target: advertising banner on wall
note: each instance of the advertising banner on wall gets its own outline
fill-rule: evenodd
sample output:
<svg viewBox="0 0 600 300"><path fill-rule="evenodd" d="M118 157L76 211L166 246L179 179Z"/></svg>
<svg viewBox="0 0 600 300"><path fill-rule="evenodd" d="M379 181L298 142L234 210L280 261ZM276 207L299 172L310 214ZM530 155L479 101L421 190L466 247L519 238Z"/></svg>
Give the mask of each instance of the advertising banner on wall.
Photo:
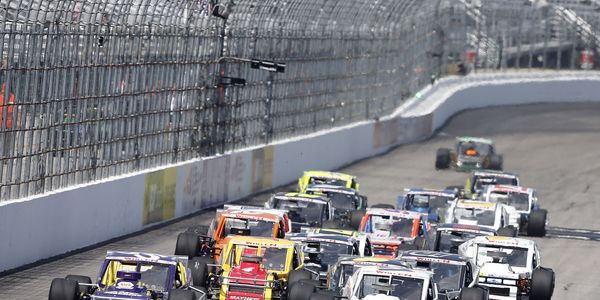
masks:
<svg viewBox="0 0 600 300"><path fill-rule="evenodd" d="M174 217L175 210L176 188L176 180L177 168L170 168L145 174L144 191L144 200L143 221L143 225L146 225L163 221L168 220Z"/></svg>

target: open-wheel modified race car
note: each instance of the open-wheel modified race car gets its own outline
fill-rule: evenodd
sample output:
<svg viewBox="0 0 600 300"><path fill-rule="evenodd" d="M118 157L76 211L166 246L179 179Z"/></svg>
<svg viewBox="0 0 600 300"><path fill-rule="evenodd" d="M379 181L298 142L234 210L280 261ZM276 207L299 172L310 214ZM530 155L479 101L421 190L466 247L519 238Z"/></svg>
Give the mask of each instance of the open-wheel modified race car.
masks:
<svg viewBox="0 0 600 300"><path fill-rule="evenodd" d="M486 186L499 184L504 185L520 186L520 182L519 177L517 174L505 172L489 170L480 170L472 172L471 176L467 179L464 185L462 192L464 198L468 198L475 199L479 198L480 194Z"/></svg>
<svg viewBox="0 0 600 300"><path fill-rule="evenodd" d="M487 227L474 225L454 224L440 224L435 229L435 238L434 238L432 250L448 253L458 253L458 247L465 242L479 236L496 236L496 231Z"/></svg>
<svg viewBox="0 0 600 300"><path fill-rule="evenodd" d="M64 278L56 278L51 282L48 300L123 299L148 300L206 300L205 290L191 286L191 273L188 267L188 258L184 256L167 256L149 253L108 251L104 262L101 267L96 283L92 285L92 281L89 277L76 275L69 275Z"/></svg>
<svg viewBox="0 0 600 300"><path fill-rule="evenodd" d="M323 171L317 171L314 170L310 171L305 171L298 181L298 186L297 188L299 192L305 193L307 188L311 185L318 184L323 184L328 185L348 188L353 189L357 191L359 190L359 184L356 177L351 175L337 172Z"/></svg>
<svg viewBox="0 0 600 300"><path fill-rule="evenodd" d="M394 209L368 208L363 218L358 230L370 236L374 251L375 257L391 258L395 257L400 249L427 249L429 246L429 240L428 233L430 227L425 214L410 211Z"/></svg>
<svg viewBox="0 0 600 300"><path fill-rule="evenodd" d="M225 205L223 209L217 210L216 215L210 226L195 226L178 235L175 250L175 255L185 255L190 258L198 256L209 257L214 261L218 260L221 251L224 245L227 244L230 237L238 235L245 236L284 238L287 233L291 233L292 229L292 225L286 211L273 209L268 209L260 207Z"/></svg>
<svg viewBox="0 0 600 300"><path fill-rule="evenodd" d="M281 192L273 195L265 204L266 208L285 210L292 223L292 231L299 232L302 227L317 227L326 226L329 224L338 224L334 220L334 209L329 198L321 194L307 194L292 192L287 193Z"/></svg>
<svg viewBox="0 0 600 300"><path fill-rule="evenodd" d="M498 235L515 237L518 233L519 227L519 218L514 208L500 203L494 203L472 200L457 200L452 204L448 210L446 218L447 222L466 225L476 225L495 230Z"/></svg>
<svg viewBox="0 0 600 300"><path fill-rule="evenodd" d="M493 141L489 139L473 137L457 137L455 149L443 148L438 149L436 154L435 169L447 169L452 167L460 171L470 171L474 169L482 169L503 170L503 156L496 154Z"/></svg>
<svg viewBox="0 0 600 300"><path fill-rule="evenodd" d="M405 194L398 197L397 204L398 209L408 210L417 212L427 214L429 222L442 222L446 214L446 211L454 200L458 199L458 193L453 190L440 190L417 188L411 188L409 189L405 189Z"/></svg>
<svg viewBox="0 0 600 300"><path fill-rule="evenodd" d="M433 281L438 284L439 296L440 299L449 300L455 299L472 300L488 300L488 290L476 287L477 281L478 270L468 258L453 254L434 251L422 250L408 250L400 253L397 259L402 262L410 265L414 268L427 270L433 272Z"/></svg>
<svg viewBox="0 0 600 300"><path fill-rule="evenodd" d="M469 257L479 268L478 285L488 288L490 295L490 299L506 300L511 299L519 299L526 294L530 299L541 300L551 300L555 285L555 275L553 270L541 267L541 258L539 250L535 242L527 239L495 236L493 237L478 237L466 242L459 247L459 255Z"/></svg>
<svg viewBox="0 0 600 300"><path fill-rule="evenodd" d="M329 198L334 209L334 221L328 223L329 226L344 229L355 229L357 225L360 221L364 212L368 205L367 197L359 194L357 190L350 188L338 186L321 184L315 184L308 186L305 193L319 195L324 195Z"/></svg>
<svg viewBox="0 0 600 300"><path fill-rule="evenodd" d="M533 236L545 236L546 232L547 216L547 210L541 209L538 200L538 194L535 189L506 185L487 185L484 189L480 198L484 201L498 203L513 207L517 216L519 221L519 234Z"/></svg>
<svg viewBox="0 0 600 300"><path fill-rule="evenodd" d="M210 264L200 258L193 258L190 262L194 284L207 289L208 298L216 298L225 300L299 299L295 294L302 293L304 286L294 287L299 281L312 279L312 273L304 270L304 256L300 244L290 241L281 239L237 236L231 238L224 249L218 264Z"/></svg>
<svg viewBox="0 0 600 300"><path fill-rule="evenodd" d="M322 234L339 235L347 237L352 239L358 241L359 253L358 255L362 257L362 256L369 257L373 255L373 251L369 236L366 234L353 230L348 230L329 228L316 228L302 228L302 233L309 234Z"/></svg>
<svg viewBox="0 0 600 300"><path fill-rule="evenodd" d="M341 257L336 263L329 268L326 287L328 291L335 295L342 295L343 289L345 287L348 280L358 268L369 266L392 267L396 266L401 267L406 267L406 264L398 260L373 257L349 257Z"/></svg>

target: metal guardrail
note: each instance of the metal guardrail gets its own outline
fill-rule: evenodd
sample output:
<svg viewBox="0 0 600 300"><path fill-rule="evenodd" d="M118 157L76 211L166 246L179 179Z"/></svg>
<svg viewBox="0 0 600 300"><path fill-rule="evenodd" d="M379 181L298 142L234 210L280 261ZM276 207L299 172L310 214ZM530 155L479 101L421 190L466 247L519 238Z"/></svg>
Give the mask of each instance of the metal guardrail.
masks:
<svg viewBox="0 0 600 300"><path fill-rule="evenodd" d="M180 0L0 0L0 81L2 85L0 109L0 200L21 198L114 176L274 141L389 114L405 100L437 77L450 73L464 73L472 69L517 67L580 68L576 54L584 50L597 51L597 11L579 7L567 13L554 3L542 7L515 0L501 2L490 0L260 0ZM248 61L285 63L285 72L270 72L258 69Z"/></svg>

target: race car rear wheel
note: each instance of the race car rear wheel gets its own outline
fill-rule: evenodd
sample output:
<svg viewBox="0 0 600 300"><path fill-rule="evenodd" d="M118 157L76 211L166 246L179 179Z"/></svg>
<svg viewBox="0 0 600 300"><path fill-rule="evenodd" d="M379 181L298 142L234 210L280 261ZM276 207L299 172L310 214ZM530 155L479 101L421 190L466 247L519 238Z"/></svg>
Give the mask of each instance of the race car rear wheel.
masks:
<svg viewBox="0 0 600 300"><path fill-rule="evenodd" d="M290 287L296 283L302 280L312 280L312 277L311 273L305 270L294 270L289 273L288 282L288 286Z"/></svg>
<svg viewBox="0 0 600 300"><path fill-rule="evenodd" d="M530 213L528 222L527 231L528 236L536 236L541 237L546 235L546 228L547 214L547 210L539 209L541 210L534 210Z"/></svg>
<svg viewBox="0 0 600 300"><path fill-rule="evenodd" d="M501 155L490 155L489 158L488 164L486 168L493 170L503 171L503 156Z"/></svg>
<svg viewBox="0 0 600 300"><path fill-rule="evenodd" d="M531 289L530 300L550 300L552 296L555 285L555 275L553 270L544 268L539 268L534 270L532 274Z"/></svg>
<svg viewBox="0 0 600 300"><path fill-rule="evenodd" d="M192 233L198 235L202 235L206 236L208 234L209 226L203 225L196 225L198 226L193 226L188 228L186 231L187 232Z"/></svg>
<svg viewBox="0 0 600 300"><path fill-rule="evenodd" d="M395 206L391 204L385 204L379 203L381 204L376 204L372 206L371 207L371 208L375 208L390 209L395 209Z"/></svg>
<svg viewBox="0 0 600 300"><path fill-rule="evenodd" d="M48 300L75 300L79 299L78 294L78 287L77 282L72 280L68 280L63 278L56 278L52 280L48 298Z"/></svg>
<svg viewBox="0 0 600 300"><path fill-rule="evenodd" d="M301 281L291 284L289 291L288 289L288 291L287 300L309 300L312 295L315 291L315 286Z"/></svg>
<svg viewBox="0 0 600 300"><path fill-rule="evenodd" d="M198 235L188 232L183 232L178 235L174 254L177 255L188 256L190 259L199 254L200 250L200 241Z"/></svg>
<svg viewBox="0 0 600 300"><path fill-rule="evenodd" d="M450 167L451 159L451 150L446 148L441 148L437 150L436 154L435 169L447 169Z"/></svg>
<svg viewBox="0 0 600 300"><path fill-rule="evenodd" d="M205 288L207 286L207 282L208 276L210 272L208 264L214 263L213 259L209 257L195 257L188 261L188 266L191 270L192 274L193 285L199 287Z"/></svg>
<svg viewBox="0 0 600 300"><path fill-rule="evenodd" d="M92 284L92 281L90 277L78 275L67 275L64 279L69 280L77 282L77 283ZM78 294L80 295L85 294L89 294L91 291L91 287L89 286L78 285Z"/></svg>
<svg viewBox="0 0 600 300"><path fill-rule="evenodd" d="M359 210L355 211L352 211L350 214L350 225L351 225L353 229L358 230L360 226L362 219L364 216L366 212L365 210Z"/></svg>
<svg viewBox="0 0 600 300"><path fill-rule="evenodd" d="M463 288L460 293L460 298L458 299L465 300L487 300L488 298L484 289L480 288Z"/></svg>
<svg viewBox="0 0 600 300"><path fill-rule="evenodd" d="M314 293L310 296L309 300L334 300L336 295L333 293L327 293L319 291L315 293Z"/></svg>
<svg viewBox="0 0 600 300"><path fill-rule="evenodd" d="M193 291L189 290L182 290L174 289L169 292L168 300L194 300L197 298L196 297Z"/></svg>
<svg viewBox="0 0 600 300"><path fill-rule="evenodd" d="M497 231L497 235L507 237L517 237L518 231L517 233L517 229L513 226L510 225L502 228L501 228Z"/></svg>

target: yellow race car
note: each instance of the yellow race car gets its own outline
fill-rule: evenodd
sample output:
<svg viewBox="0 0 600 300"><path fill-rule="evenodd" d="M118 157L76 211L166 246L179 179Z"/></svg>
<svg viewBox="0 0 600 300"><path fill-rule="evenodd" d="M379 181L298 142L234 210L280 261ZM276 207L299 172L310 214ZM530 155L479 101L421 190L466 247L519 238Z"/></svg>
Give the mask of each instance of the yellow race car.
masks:
<svg viewBox="0 0 600 300"><path fill-rule="evenodd" d="M348 174L334 172L324 171L317 171L314 170L310 171L305 171L302 177L298 181L298 192L305 193L309 185L318 184L323 184L344 187L353 189L357 191L359 190L359 184L356 177Z"/></svg>

